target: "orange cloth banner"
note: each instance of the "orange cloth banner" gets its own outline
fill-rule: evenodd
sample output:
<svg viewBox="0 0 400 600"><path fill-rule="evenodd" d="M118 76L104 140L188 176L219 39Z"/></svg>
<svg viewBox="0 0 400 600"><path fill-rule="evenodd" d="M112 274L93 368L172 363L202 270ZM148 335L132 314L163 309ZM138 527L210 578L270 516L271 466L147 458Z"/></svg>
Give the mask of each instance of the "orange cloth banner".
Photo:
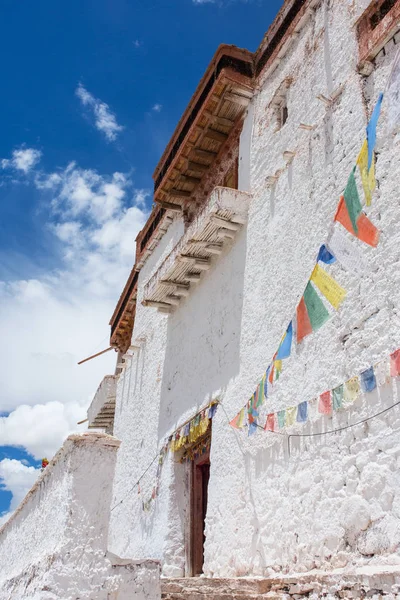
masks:
<svg viewBox="0 0 400 600"><path fill-rule="evenodd" d="M364 213L359 214L357 221L358 234L355 233L351 222L343 196L341 196L334 220L340 223L354 236L373 247L377 247L379 240L379 231L368 218Z"/></svg>
<svg viewBox="0 0 400 600"><path fill-rule="evenodd" d="M297 343L299 343L308 335L312 333L312 328L310 320L304 299L304 297L302 297L300 302L297 308Z"/></svg>

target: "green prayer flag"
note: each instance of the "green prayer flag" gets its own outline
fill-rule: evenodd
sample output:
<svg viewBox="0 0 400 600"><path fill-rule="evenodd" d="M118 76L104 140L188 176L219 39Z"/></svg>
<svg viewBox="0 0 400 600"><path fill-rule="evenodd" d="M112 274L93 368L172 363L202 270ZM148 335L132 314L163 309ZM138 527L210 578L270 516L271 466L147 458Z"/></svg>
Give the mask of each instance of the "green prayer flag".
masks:
<svg viewBox="0 0 400 600"><path fill-rule="evenodd" d="M344 388L343 384L332 390L334 391L332 392L333 398L333 408L334 410L338 410L342 408L344 392Z"/></svg>
<svg viewBox="0 0 400 600"><path fill-rule="evenodd" d="M344 193L344 197L347 209L352 225L355 234L358 234L357 220L362 211L362 207L359 196L358 192L354 173L356 168L354 167L349 177Z"/></svg>
<svg viewBox="0 0 400 600"><path fill-rule="evenodd" d="M285 427L286 415L286 410L282 410L277 413L278 418L278 422L279 428L281 428Z"/></svg>
<svg viewBox="0 0 400 600"><path fill-rule="evenodd" d="M311 325L313 330L317 330L329 319L330 315L324 304L313 287L310 280L307 285L306 289L304 293L304 300L306 305L307 311Z"/></svg>

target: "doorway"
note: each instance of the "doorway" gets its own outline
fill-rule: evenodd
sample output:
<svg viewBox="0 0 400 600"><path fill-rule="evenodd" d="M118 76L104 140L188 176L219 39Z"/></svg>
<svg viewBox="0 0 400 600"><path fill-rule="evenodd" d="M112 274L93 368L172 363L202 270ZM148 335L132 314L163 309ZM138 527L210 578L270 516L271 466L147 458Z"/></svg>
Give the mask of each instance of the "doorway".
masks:
<svg viewBox="0 0 400 600"><path fill-rule="evenodd" d="M208 488L210 473L210 448L208 446L205 452L200 456L193 459L192 464L191 508L191 541L190 545L191 551L191 576L198 576L203 573L205 534L205 521L207 512L208 494Z"/></svg>

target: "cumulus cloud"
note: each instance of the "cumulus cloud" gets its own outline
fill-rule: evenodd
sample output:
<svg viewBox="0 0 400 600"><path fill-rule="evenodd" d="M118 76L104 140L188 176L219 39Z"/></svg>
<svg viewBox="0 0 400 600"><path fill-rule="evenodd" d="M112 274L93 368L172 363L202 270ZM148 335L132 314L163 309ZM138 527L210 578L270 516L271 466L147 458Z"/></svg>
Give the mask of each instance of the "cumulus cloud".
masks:
<svg viewBox="0 0 400 600"><path fill-rule="evenodd" d="M118 124L115 114L112 112L107 104L99 99L94 97L82 84L79 84L75 93L85 107L89 108L93 111L95 122L95 127L104 134L108 141L115 141L118 134L125 128Z"/></svg>
<svg viewBox="0 0 400 600"><path fill-rule="evenodd" d="M1 159L1 165L3 169L12 168L21 171L26 174L34 167L35 167L40 160L42 155L41 151L31 148L21 148L13 150L11 159Z"/></svg>
<svg viewBox="0 0 400 600"><path fill-rule="evenodd" d="M85 418L87 406L102 377L114 371L116 354L110 353L81 366L76 365L79 360L107 346L109 335L109 319L134 261L135 238L147 218L146 199L149 194L144 190L135 190L128 177L118 172L106 177L93 170L85 170L72 163L64 169L53 173L36 175L35 185L42 193L49 215L47 226L54 234L55 251L61 254L62 262L60 269L47 272L39 279L0 282L0 328L7 343L0 348L3 375L1 397L2 410L11 413L0 420L0 444L21 445L37 458L44 454L52 455L71 431L79 429L75 422Z"/></svg>
<svg viewBox="0 0 400 600"><path fill-rule="evenodd" d="M17 507L36 480L41 470L30 466L27 466L20 461L6 458L0 461L0 491L8 491L12 493L12 498L9 512L0 516L0 527L10 516Z"/></svg>

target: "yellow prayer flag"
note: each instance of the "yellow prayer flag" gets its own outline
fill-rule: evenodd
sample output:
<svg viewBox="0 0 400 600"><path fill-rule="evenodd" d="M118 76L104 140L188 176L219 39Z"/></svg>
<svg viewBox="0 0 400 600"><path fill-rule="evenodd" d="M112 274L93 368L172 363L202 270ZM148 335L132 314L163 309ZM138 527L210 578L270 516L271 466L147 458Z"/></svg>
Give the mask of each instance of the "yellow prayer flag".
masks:
<svg viewBox="0 0 400 600"><path fill-rule="evenodd" d="M371 206L372 196L376 186L375 173L375 158L373 155L372 164L368 172L368 144L367 140L365 140L359 155L357 159L357 164L359 168L367 206Z"/></svg>
<svg viewBox="0 0 400 600"><path fill-rule="evenodd" d="M358 375L348 380L344 385L344 391L343 398L346 403L350 403L354 402L357 398L360 392L360 385Z"/></svg>
<svg viewBox="0 0 400 600"><path fill-rule="evenodd" d="M297 407L291 407L286 409L286 419L285 424L286 426L290 426L294 424L296 419L297 411Z"/></svg>
<svg viewBox="0 0 400 600"><path fill-rule="evenodd" d="M317 263L311 276L311 281L317 286L320 291L335 309L338 309L346 296L347 292Z"/></svg>
<svg viewBox="0 0 400 600"><path fill-rule="evenodd" d="M274 361L275 369L275 378L276 380L279 379L280 374L282 370L282 360L276 360Z"/></svg>

